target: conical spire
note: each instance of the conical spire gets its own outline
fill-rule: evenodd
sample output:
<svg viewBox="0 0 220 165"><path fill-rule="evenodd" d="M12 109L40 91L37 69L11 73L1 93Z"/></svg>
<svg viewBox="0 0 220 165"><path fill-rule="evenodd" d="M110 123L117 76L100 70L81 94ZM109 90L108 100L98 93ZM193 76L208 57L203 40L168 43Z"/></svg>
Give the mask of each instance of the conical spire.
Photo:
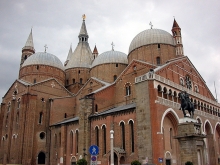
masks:
<svg viewBox="0 0 220 165"><path fill-rule="evenodd" d="M72 54L72 45L71 43L68 55L67 60L69 60Z"/></svg>
<svg viewBox="0 0 220 165"><path fill-rule="evenodd" d="M26 48L30 48L30 47L34 48L33 38L32 33L32 28L31 31L29 35L25 45L23 49L26 47Z"/></svg>
<svg viewBox="0 0 220 165"><path fill-rule="evenodd" d="M64 66L66 66L70 59L72 55L72 45L71 43L68 55L66 60L64 64Z"/></svg>
<svg viewBox="0 0 220 165"><path fill-rule="evenodd" d="M174 17L173 27L171 28L180 28L178 24L175 19Z"/></svg>
<svg viewBox="0 0 220 165"><path fill-rule="evenodd" d="M98 51L96 45L95 46L93 52L93 54L98 54Z"/></svg>
<svg viewBox="0 0 220 165"><path fill-rule="evenodd" d="M85 14L81 17L83 17L83 20L82 25L80 30L79 37L83 35L84 36L88 36L88 35L85 22L85 18L86 18Z"/></svg>

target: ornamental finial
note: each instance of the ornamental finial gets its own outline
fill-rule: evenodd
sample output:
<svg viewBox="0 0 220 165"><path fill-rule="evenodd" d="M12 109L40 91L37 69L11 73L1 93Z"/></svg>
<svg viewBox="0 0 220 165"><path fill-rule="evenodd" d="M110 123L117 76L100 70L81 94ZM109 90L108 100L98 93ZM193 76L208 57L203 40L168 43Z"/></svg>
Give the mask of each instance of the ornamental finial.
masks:
<svg viewBox="0 0 220 165"><path fill-rule="evenodd" d="M86 15L84 14L82 15L83 21L86 19Z"/></svg>

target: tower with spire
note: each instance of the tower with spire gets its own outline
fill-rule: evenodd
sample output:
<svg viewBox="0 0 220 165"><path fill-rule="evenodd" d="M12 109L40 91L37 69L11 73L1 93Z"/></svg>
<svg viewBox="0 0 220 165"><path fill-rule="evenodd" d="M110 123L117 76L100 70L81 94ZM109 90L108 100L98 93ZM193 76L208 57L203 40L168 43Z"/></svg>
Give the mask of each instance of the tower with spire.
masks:
<svg viewBox="0 0 220 165"><path fill-rule="evenodd" d="M70 47L69 53L66 60L64 65L65 67L66 79L66 83L65 85L67 89L73 93L77 93L90 77L90 72L89 72L93 61L94 59L92 52L89 45L88 40L89 36L87 32L85 21L86 16L84 15L81 17L83 18L81 28L78 36L79 40L78 44L75 49L73 53L72 51L72 47Z"/></svg>
<svg viewBox="0 0 220 165"><path fill-rule="evenodd" d="M172 31L176 46L176 55L178 56L182 56L184 55L183 48L181 33L181 29L175 19L174 17L173 28L172 26Z"/></svg>
<svg viewBox="0 0 220 165"><path fill-rule="evenodd" d="M22 49L22 54L20 63L20 67L21 67L25 60L30 56L35 53L34 45L33 41L32 30L31 28L31 31L28 37L24 47Z"/></svg>
<svg viewBox="0 0 220 165"><path fill-rule="evenodd" d="M95 45L94 49L92 55L93 53L94 60L98 55L98 51L96 45Z"/></svg>

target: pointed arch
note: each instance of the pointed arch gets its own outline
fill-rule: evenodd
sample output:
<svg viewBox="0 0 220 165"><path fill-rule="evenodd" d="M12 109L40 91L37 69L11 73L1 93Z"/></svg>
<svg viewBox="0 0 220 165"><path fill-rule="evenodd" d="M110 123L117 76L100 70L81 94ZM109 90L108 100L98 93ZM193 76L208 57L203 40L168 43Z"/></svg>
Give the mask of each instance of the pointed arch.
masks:
<svg viewBox="0 0 220 165"><path fill-rule="evenodd" d="M38 164L45 164L46 162L46 154L45 153L41 151L40 153L39 151L37 158L38 156L38 162L37 160Z"/></svg>
<svg viewBox="0 0 220 165"><path fill-rule="evenodd" d="M201 130L202 134L204 134L203 123L203 122L200 116L196 116L196 121L197 119L198 123L201 123Z"/></svg>
<svg viewBox="0 0 220 165"><path fill-rule="evenodd" d="M216 140L216 138L215 133L218 132L220 133L220 122L218 122L215 124L214 131L214 140Z"/></svg>
<svg viewBox="0 0 220 165"><path fill-rule="evenodd" d="M169 116L171 117L169 118L171 118L173 122L176 122L173 124L178 124L179 122L179 118L177 114L172 108L168 108L163 114L163 115L161 119L161 128L160 132L156 133L159 134L163 134L163 125L164 119L168 113L173 114Z"/></svg>
<svg viewBox="0 0 220 165"><path fill-rule="evenodd" d="M206 135L206 130L205 132L206 128L205 128L208 123L209 128L210 126L210 130L211 132L209 133L213 134L213 129L211 124L209 120L207 118L206 121L204 123L204 132Z"/></svg>

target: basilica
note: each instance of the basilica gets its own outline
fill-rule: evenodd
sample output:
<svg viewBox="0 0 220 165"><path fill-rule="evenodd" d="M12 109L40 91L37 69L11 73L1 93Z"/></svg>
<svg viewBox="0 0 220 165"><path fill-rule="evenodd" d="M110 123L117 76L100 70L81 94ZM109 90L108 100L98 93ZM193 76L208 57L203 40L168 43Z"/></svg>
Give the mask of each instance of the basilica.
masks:
<svg viewBox="0 0 220 165"><path fill-rule="evenodd" d="M132 161L137 160L143 164L184 165L186 161L191 161L195 165L217 165L220 161L220 105L211 92L200 74L188 57L184 55L181 29L175 18L171 26L171 33L160 29L150 28L141 32L134 37L130 44L128 52L124 53L113 49L102 53L98 53L98 45L91 49L89 45L89 36L87 32L85 17L83 17L81 28L79 26L78 44L70 48L64 64L54 55L46 51L42 52L35 52L32 29L22 50L18 77L12 84L4 96L1 104L0 115L0 165L36 165L40 164L53 165L74 165L80 159L85 158L89 165L91 158L88 148L92 145L98 146L99 150L96 164L103 165L129 165ZM180 94L183 91L187 92L190 100L194 107L194 117L184 116L180 109L181 105ZM110 133L113 129L113 154L111 154ZM114 158L112 163L110 157Z"/></svg>

